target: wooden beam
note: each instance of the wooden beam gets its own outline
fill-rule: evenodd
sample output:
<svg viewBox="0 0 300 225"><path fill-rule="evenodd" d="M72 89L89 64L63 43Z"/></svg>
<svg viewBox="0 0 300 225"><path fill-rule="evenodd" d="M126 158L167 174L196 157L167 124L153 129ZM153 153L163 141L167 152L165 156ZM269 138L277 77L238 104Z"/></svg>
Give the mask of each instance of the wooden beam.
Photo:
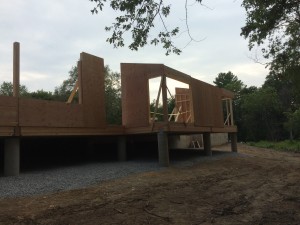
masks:
<svg viewBox="0 0 300 225"><path fill-rule="evenodd" d="M171 68L166 66L164 66L164 72L166 76L172 79L188 84L190 84L191 80L191 76L190 76L186 74Z"/></svg>
<svg viewBox="0 0 300 225"><path fill-rule="evenodd" d="M232 101L232 99L229 100L230 104L230 115L231 117L230 126L234 126L233 110Z"/></svg>
<svg viewBox="0 0 300 225"><path fill-rule="evenodd" d="M79 87L79 81L77 80L73 88L72 92L69 97L67 101L67 103L71 103L72 102L75 95Z"/></svg>
<svg viewBox="0 0 300 225"><path fill-rule="evenodd" d="M162 75L162 88L161 86L162 92L163 108L163 121L166 122L168 121L168 110L167 95L167 88L166 79L166 75Z"/></svg>
<svg viewBox="0 0 300 225"><path fill-rule="evenodd" d="M18 42L14 42L13 47L13 96L15 97L19 97L20 77L20 43Z"/></svg>

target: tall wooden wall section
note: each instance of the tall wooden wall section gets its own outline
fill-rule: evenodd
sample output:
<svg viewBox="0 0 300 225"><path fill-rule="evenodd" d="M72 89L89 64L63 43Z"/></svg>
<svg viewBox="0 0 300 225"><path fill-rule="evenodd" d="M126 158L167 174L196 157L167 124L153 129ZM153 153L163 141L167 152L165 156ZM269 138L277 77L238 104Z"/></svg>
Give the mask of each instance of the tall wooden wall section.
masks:
<svg viewBox="0 0 300 225"><path fill-rule="evenodd" d="M150 99L149 92L149 85L148 81L149 79L161 76L164 72L163 64L133 64L121 63L121 79L122 101L122 122L125 127L144 127L149 126L149 110L150 108L149 103Z"/></svg>
<svg viewBox="0 0 300 225"><path fill-rule="evenodd" d="M190 84L192 91L193 102L194 114L194 122L195 126L208 127L224 127L224 123L222 107L221 93L221 89L196 79L192 79Z"/></svg>
<svg viewBox="0 0 300 225"><path fill-rule="evenodd" d="M104 59L85 53L81 53L80 58L79 75L80 85L81 90L78 91L81 92L83 108L83 123L85 127L104 127L106 124L105 98L104 71Z"/></svg>

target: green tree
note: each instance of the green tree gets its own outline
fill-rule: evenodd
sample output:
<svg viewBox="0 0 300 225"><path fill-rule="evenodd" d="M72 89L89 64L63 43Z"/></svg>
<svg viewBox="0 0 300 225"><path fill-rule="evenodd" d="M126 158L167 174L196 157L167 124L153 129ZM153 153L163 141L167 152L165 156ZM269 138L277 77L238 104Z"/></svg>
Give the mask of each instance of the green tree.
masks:
<svg viewBox="0 0 300 225"><path fill-rule="evenodd" d="M5 81L1 84L0 89L0 95L7 96L13 96L13 86L12 82L5 82ZM26 86L24 85L20 85L20 96L27 96L28 94L28 90Z"/></svg>
<svg viewBox="0 0 300 225"><path fill-rule="evenodd" d="M33 92L30 92L28 95L28 97L36 99L47 100L55 100L55 97L52 92L48 91L44 91L42 88L42 90L38 90Z"/></svg>
<svg viewBox="0 0 300 225"><path fill-rule="evenodd" d="M292 140L296 137L300 137L300 108L299 108L293 112L286 112L285 114L287 118L287 120L284 124L285 129L289 132L290 136L290 140Z"/></svg>
<svg viewBox="0 0 300 225"><path fill-rule="evenodd" d="M272 141L276 140L281 139L281 123L278 121L282 121L282 110L280 102L277 93L275 89L270 87L260 88L256 91L243 97L242 106L241 104L242 114L242 126L247 128L246 133L246 141L272 140Z"/></svg>
<svg viewBox="0 0 300 225"><path fill-rule="evenodd" d="M121 47L125 46L124 39L124 34L130 32L131 32L132 42L128 47L132 50L137 50L150 42L151 45L156 45L161 44L166 50L166 56L171 53L180 54L181 50L174 45L172 38L179 34L179 27L170 28L166 25L165 20L170 15L171 5L166 5L163 0L150 0L146 1L142 0L136 0L132 1L124 0L89 0L97 5L91 11L93 14L103 10L105 3L109 2L109 6L115 11L117 11L120 15L115 18L115 22L110 26L105 27L105 31L111 32L111 36L106 40L115 47ZM160 21L163 27L156 36L152 35L149 35L151 30L153 29L157 20ZM191 39L191 41L193 40L190 34L187 19L187 0L184 5L186 12L185 18L186 20L186 28ZM203 0L197 0L195 1L201 4Z"/></svg>
<svg viewBox="0 0 300 225"><path fill-rule="evenodd" d="M213 82L216 86L229 90L235 93L235 94L239 94L240 92L245 86L241 80L240 81L236 75L235 75L230 71L226 73L219 73Z"/></svg>
<svg viewBox="0 0 300 225"><path fill-rule="evenodd" d="M106 119L109 124L122 124L122 113L121 94L121 80L120 73L112 72L109 66L105 66L105 97L106 115Z"/></svg>
<svg viewBox="0 0 300 225"><path fill-rule="evenodd" d="M54 99L60 101L67 101L73 89L78 78L78 73L77 66L73 66L69 72L69 76L68 79L64 80L62 84L54 89ZM74 99L75 101L79 99L78 98L77 95Z"/></svg>
<svg viewBox="0 0 300 225"><path fill-rule="evenodd" d="M246 9L247 16L246 23L241 32L242 36L249 39L249 49L251 50L255 45L262 46L262 51L263 55L266 59L270 59L271 70L283 73L285 69L290 67L299 66L300 62L300 12L299 14L300 7L299 0L263 0L265 1L257 0L243 0L242 6Z"/></svg>

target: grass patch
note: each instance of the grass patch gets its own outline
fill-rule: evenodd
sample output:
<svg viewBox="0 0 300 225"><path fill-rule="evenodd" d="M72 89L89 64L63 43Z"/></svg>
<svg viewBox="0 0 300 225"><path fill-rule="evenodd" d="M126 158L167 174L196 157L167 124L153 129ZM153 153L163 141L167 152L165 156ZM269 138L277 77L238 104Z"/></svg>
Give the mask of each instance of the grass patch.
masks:
<svg viewBox="0 0 300 225"><path fill-rule="evenodd" d="M295 152L300 153L300 141L296 140L291 141L289 140L284 140L286 141L276 142L264 141L254 142L250 142L249 145L262 148L274 149L275 150L282 151Z"/></svg>

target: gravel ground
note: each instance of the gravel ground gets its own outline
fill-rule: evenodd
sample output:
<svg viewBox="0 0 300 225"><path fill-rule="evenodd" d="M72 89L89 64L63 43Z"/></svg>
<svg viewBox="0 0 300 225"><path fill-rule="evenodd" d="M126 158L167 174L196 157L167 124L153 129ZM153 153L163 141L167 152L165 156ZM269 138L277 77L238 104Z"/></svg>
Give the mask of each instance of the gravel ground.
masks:
<svg viewBox="0 0 300 225"><path fill-rule="evenodd" d="M102 181L124 177L136 173L140 173L150 171L155 171L163 169L159 167L157 159L141 159L124 162L91 162L84 164L40 170L37 169L33 171L22 172L19 176L13 177L0 177L0 198L6 198L19 197L33 195L38 195L55 192L63 190L68 190L82 188L88 186L93 185ZM178 155L171 157L171 165L182 167L191 166L198 162L210 160L215 160L226 157L232 156L236 156L239 154L227 152L217 152L213 154L213 157L208 157L201 155L194 151L183 155Z"/></svg>

